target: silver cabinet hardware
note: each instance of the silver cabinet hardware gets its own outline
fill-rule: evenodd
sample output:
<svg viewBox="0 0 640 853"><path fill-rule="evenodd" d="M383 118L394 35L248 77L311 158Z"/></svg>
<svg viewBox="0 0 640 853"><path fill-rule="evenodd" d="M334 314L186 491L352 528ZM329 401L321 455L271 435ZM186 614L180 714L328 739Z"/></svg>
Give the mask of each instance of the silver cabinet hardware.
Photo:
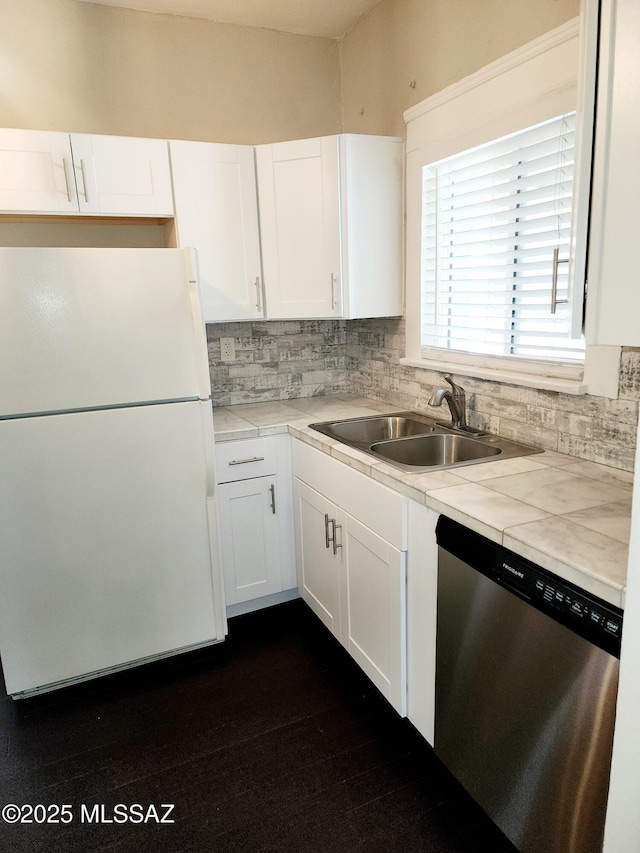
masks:
<svg viewBox="0 0 640 853"><path fill-rule="evenodd" d="M274 483L269 486L269 490L271 495L271 506L272 514L276 514L275 488L275 487Z"/></svg>
<svg viewBox="0 0 640 853"><path fill-rule="evenodd" d="M333 554L336 555L338 548L342 548L342 542L338 543L337 540L337 531L342 529L342 525L336 523L336 519L331 519L331 522L333 530L333 535L331 540L333 544Z"/></svg>
<svg viewBox="0 0 640 853"><path fill-rule="evenodd" d="M334 555L336 555L338 548L342 548L342 542L338 543L336 537L336 531L342 529L342 525L337 524L335 518L329 518L329 514L325 513L325 546L327 549L332 545Z"/></svg>
<svg viewBox="0 0 640 853"><path fill-rule="evenodd" d="M331 292L332 306L333 310L337 310L337 292L336 294L337 276L333 273L331 273Z"/></svg>
<svg viewBox="0 0 640 853"><path fill-rule="evenodd" d="M261 302L261 281L258 275L255 280L256 294L256 307L259 313L262 311Z"/></svg>
<svg viewBox="0 0 640 853"><path fill-rule="evenodd" d="M558 265L564 263L569 264L569 258L563 259L559 259L559 249L557 246L553 252L553 266L552 281L551 304L551 313L555 315L556 311L557 305L562 304L566 304L570 301L567 299L558 299L557 296L558 274Z"/></svg>
<svg viewBox="0 0 640 853"><path fill-rule="evenodd" d="M80 159L80 167L82 176L83 186L83 191L86 203L88 204L89 202L87 183L85 171L85 163L84 159Z"/></svg>
<svg viewBox="0 0 640 853"><path fill-rule="evenodd" d="M67 196L69 202L72 202L71 188L70 186L68 170L68 163L67 158L63 158L63 169L65 181Z"/></svg>
<svg viewBox="0 0 640 853"><path fill-rule="evenodd" d="M264 456L257 456L238 460L233 460L229 461L228 466L240 465L255 462L264 461Z"/></svg>

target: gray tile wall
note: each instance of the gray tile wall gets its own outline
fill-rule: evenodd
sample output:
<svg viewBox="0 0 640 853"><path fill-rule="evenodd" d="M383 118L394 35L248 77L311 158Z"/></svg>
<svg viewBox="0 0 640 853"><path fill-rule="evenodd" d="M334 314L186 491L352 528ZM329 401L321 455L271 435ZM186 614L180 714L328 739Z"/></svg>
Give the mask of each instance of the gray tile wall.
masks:
<svg viewBox="0 0 640 853"><path fill-rule="evenodd" d="M466 389L470 423L474 426L542 447L626 470L633 471L640 395L640 349L624 349L621 361L619 396L617 400L588 395L577 396L461 377L459 383ZM443 387L442 374L399 365L399 358L405 354L405 332L403 318L354 321L347 324L347 392L387 401L399 408L412 408L433 413L437 411L428 407L428 399L436 388ZM446 419L449 413L445 407L441 412Z"/></svg>
<svg viewBox="0 0 640 853"><path fill-rule="evenodd" d="M207 326L207 339L212 382L212 396L214 405L230 405L240 403L284 400L301 397L345 392L346 382L346 321L303 320L299 321L271 321L213 324ZM235 342L236 358L235 363L222 363L220 359L220 337L233 337Z"/></svg>
<svg viewBox="0 0 640 853"><path fill-rule="evenodd" d="M279 400L344 392L384 401L398 409L413 409L441 415L427 405L432 392L443 385L441 373L399 365L399 358L405 354L405 329L402 317L352 321L271 321L207 325L213 400L216 405ZM619 396L616 400L588 395L578 397L557 392L541 391L491 381L459 377L467 393L470 424L548 449L629 471L633 470L640 395L640 349L624 349L621 361ZM220 362L220 337L234 337L237 361L229 365ZM448 418L447 408L441 410L442 418Z"/></svg>

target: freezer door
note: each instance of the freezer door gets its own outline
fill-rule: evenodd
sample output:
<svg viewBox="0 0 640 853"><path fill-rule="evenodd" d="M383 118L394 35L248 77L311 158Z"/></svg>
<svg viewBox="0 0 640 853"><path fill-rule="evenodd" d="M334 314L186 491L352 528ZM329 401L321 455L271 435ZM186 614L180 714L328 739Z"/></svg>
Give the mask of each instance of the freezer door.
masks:
<svg viewBox="0 0 640 853"><path fill-rule="evenodd" d="M205 335L187 250L155 249L110 249L0 248L0 418L25 413L55 412L154 401L208 397L210 393Z"/></svg>
<svg viewBox="0 0 640 853"><path fill-rule="evenodd" d="M207 462L211 412L209 403L192 402L2 421L0 427L0 649L8 693L13 694L223 638L225 626L211 496L207 494Z"/></svg>

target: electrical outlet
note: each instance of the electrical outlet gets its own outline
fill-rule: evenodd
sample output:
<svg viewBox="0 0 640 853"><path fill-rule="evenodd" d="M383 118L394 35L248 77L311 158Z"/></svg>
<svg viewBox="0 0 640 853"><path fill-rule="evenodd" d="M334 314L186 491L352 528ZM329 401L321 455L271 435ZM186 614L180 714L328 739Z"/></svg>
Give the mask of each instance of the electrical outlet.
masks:
<svg viewBox="0 0 640 853"><path fill-rule="evenodd" d="M221 354L221 362L235 362L235 343L234 338L230 337L226 338L222 337L220 340Z"/></svg>

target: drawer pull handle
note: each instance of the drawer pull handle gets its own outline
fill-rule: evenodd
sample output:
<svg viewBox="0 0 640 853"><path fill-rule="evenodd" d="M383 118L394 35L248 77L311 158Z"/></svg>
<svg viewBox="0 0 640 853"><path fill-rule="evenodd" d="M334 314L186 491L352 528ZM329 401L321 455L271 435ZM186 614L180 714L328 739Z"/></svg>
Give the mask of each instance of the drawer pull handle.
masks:
<svg viewBox="0 0 640 853"><path fill-rule="evenodd" d="M271 508L272 514L276 515L276 510L275 489L275 485L271 484L269 487L269 491L271 496L270 501Z"/></svg>
<svg viewBox="0 0 640 853"><path fill-rule="evenodd" d="M330 546L331 540L329 534L329 526L330 520L328 514L325 513L325 547L328 549Z"/></svg>
<svg viewBox="0 0 640 853"><path fill-rule="evenodd" d="M255 462L264 461L264 456L256 456L254 457L237 460L233 460L229 462L229 466L246 464Z"/></svg>

